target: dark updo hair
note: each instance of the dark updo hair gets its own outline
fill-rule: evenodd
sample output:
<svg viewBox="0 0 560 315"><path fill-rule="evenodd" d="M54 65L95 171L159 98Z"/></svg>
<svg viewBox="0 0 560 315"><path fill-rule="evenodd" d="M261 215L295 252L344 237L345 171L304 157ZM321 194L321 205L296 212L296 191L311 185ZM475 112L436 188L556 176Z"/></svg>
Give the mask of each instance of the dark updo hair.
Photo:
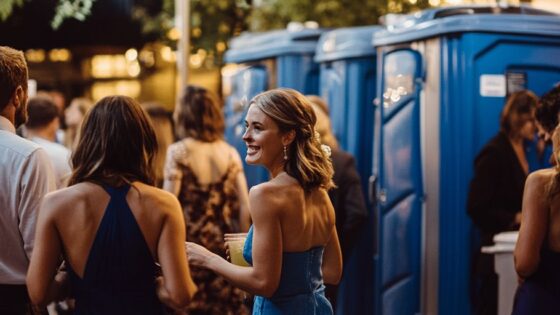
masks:
<svg viewBox="0 0 560 315"><path fill-rule="evenodd" d="M548 133L552 134L558 124L558 116L560 112L560 84L559 84L542 96L537 106L536 114L536 119L540 124Z"/></svg>
<svg viewBox="0 0 560 315"><path fill-rule="evenodd" d="M532 111L536 108L538 101L538 97L532 92L527 90L523 90L512 93L507 100L506 104L503 109L501 114L500 127L501 131L508 135L518 132L521 127L520 123L519 116L525 114L532 114Z"/></svg>
<svg viewBox="0 0 560 315"><path fill-rule="evenodd" d="M175 113L176 133L179 138L191 137L198 140L206 142L212 142L223 138L224 128L224 118L221 103L216 96L206 89L198 86L190 85L184 89Z"/></svg>
<svg viewBox="0 0 560 315"><path fill-rule="evenodd" d="M148 184L153 185L154 181L154 175L151 167L152 161L157 151L157 142L153 127L146 113L136 101L129 97L123 96L110 96L102 99L86 114L80 131L80 135L77 146L72 156L73 172L69 181L69 186L86 181L116 185L138 181Z"/></svg>
<svg viewBox="0 0 560 315"><path fill-rule="evenodd" d="M331 161L328 154L322 150L319 136L316 135L314 127L316 122L316 117L311 104L303 95L293 89L275 89L258 94L251 100L250 105L255 105L278 125L280 132L284 134L293 130L295 134L295 138L287 149L288 159L283 167L286 173L297 179L301 186L307 191L318 187L329 189L335 187L332 178L334 173Z"/></svg>

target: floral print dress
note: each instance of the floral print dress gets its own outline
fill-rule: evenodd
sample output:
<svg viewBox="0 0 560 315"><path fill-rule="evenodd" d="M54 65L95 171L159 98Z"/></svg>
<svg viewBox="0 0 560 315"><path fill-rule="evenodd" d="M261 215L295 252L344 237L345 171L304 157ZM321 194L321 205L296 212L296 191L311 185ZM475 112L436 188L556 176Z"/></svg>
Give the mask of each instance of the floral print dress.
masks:
<svg viewBox="0 0 560 315"><path fill-rule="evenodd" d="M183 209L187 231L187 240L201 245L213 252L225 258L226 257L223 234L239 232L239 215L240 207L236 184L236 177L242 169L231 157L227 170L218 181L207 184L201 184L190 166L186 157L188 153L184 142L180 142L171 146L167 154L171 154L166 164L165 177L169 180L181 180L180 190L178 197ZM241 290L234 287L223 278L208 270L191 266L191 275L198 287L198 291L185 310L186 314L193 315L239 315L249 314L248 308L244 305L245 293Z"/></svg>

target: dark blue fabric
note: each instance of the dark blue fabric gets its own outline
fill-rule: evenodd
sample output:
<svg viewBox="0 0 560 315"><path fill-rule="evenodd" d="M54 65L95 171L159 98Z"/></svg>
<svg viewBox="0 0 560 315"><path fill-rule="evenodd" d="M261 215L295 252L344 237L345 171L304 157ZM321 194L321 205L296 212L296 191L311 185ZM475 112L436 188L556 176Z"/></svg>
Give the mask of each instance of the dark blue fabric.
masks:
<svg viewBox="0 0 560 315"><path fill-rule="evenodd" d="M300 252L284 252L282 256L282 263L281 276L278 288L271 298L256 296L253 308L253 315L278 315L282 314L297 315L329 315L334 313L329 302L325 297L324 292L325 287L323 283L322 273L321 269L324 247L315 247L306 251ZM252 250L253 230L252 226L248 233L243 252L243 257L252 265Z"/></svg>
<svg viewBox="0 0 560 315"><path fill-rule="evenodd" d="M560 310L560 253L552 251L545 245L541 251L541 256L539 266L537 271L523 282L518 288L515 298L512 315L531 315L535 314L544 315L548 315L559 314Z"/></svg>
<svg viewBox="0 0 560 315"><path fill-rule="evenodd" d="M72 289L76 299L76 305L75 314L164 314L164 309L156 294L155 280L156 274L156 265L140 229L126 201L126 196L131 186L127 185L117 188L103 187L111 197L100 224L86 263L83 280L69 267Z"/></svg>

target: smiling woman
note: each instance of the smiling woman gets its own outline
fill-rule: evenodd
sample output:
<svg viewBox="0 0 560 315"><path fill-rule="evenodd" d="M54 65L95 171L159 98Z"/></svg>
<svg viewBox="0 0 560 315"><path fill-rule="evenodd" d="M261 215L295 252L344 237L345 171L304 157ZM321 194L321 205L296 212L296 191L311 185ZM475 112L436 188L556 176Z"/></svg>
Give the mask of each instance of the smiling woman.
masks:
<svg viewBox="0 0 560 315"><path fill-rule="evenodd" d="M187 247L190 263L210 270L222 276L236 286L256 295L253 314L273 315L278 314L333 314L333 309L324 294L324 283L338 284L342 271L342 261L340 247L335 226L335 213L326 191L333 187L332 179L333 171L328 154L321 149L321 144L314 128L316 120L312 107L305 97L296 91L288 89L275 89L258 95L252 100L246 117L246 131L243 138L247 145L247 163L265 166L272 176L270 180L252 188L249 195L250 209L253 225L250 229L243 250L243 256L250 266L246 267L231 264L195 243L188 243Z"/></svg>

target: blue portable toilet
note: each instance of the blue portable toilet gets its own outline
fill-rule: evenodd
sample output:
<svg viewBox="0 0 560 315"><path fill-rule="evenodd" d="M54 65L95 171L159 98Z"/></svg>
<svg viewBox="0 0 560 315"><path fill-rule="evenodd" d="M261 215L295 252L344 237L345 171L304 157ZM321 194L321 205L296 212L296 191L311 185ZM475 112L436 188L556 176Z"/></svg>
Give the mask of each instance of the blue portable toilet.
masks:
<svg viewBox="0 0 560 315"><path fill-rule="evenodd" d="M350 153L356 158L358 170L365 184L371 173L371 161L373 142L373 133L362 132L366 130L373 130L373 119L374 109L372 103L375 97L376 75L376 50L371 44L372 36L376 32L384 28L380 26L367 26L365 27L341 28L323 34L318 42L315 61L320 64L319 86L320 96L324 98L329 106L333 132L338 140L341 148Z"/></svg>
<svg viewBox="0 0 560 315"><path fill-rule="evenodd" d="M374 108L372 103L375 97L376 75L376 50L371 44L373 34L383 28L380 26L367 26L363 27L341 28L323 34L319 40L315 57L315 61L320 64L319 87L320 95L329 105L330 114L333 131L342 149L350 153L355 157L358 171L361 177L364 193L367 193L367 181L371 174L372 167L373 129ZM362 237L345 263L343 278L339 286L336 314L369 314L373 313L374 305L371 296L373 292L373 278L374 268L372 263L373 249L373 221L371 217L364 228Z"/></svg>
<svg viewBox="0 0 560 315"><path fill-rule="evenodd" d="M378 56L378 93L380 99L375 116L374 172L377 220L376 284L375 297L377 314L470 314L469 290L471 223L466 213L466 202L475 157L484 145L499 129L499 116L508 94L519 89L530 89L540 96L560 80L560 17L551 13L524 7L494 6L463 6L434 9L413 14L375 34L373 40Z"/></svg>
<svg viewBox="0 0 560 315"><path fill-rule="evenodd" d="M324 30L313 28L303 28L295 31L287 30L280 30L261 33L245 33L233 39L230 44L230 48L225 54L225 62L237 66L233 73L223 77L223 82L228 88L225 94L225 110L226 128L225 133L226 141L235 146L243 158L246 154L246 147L241 138L244 131L244 122L249 100L260 92L279 87L291 88L306 94L318 94L319 67L313 60L318 39ZM249 187L268 180L268 172L261 166L247 166L244 161L244 167Z"/></svg>

